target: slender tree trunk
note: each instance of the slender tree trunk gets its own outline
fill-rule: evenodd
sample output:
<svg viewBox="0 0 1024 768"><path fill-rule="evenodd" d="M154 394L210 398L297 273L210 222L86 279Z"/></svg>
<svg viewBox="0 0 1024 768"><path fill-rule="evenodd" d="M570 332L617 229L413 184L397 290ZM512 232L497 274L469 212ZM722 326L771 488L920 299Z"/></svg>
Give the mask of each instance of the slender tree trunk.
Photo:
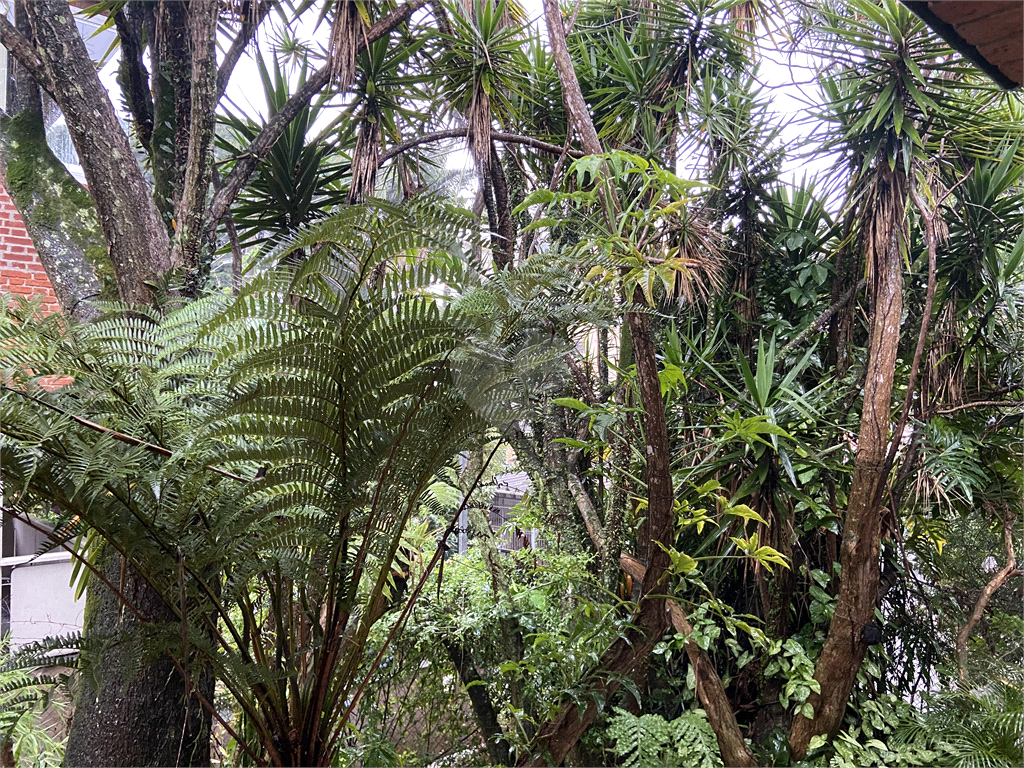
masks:
<svg viewBox="0 0 1024 768"><path fill-rule="evenodd" d="M499 721L486 686L475 668L471 654L464 645L448 641L442 641L448 655L458 673L460 681L466 689L470 699L476 721L483 737L492 764L498 766L509 765L513 758L512 752Z"/></svg>
<svg viewBox="0 0 1024 768"><path fill-rule="evenodd" d="M206 233L205 220L208 193L212 179L214 130L216 121L217 85L216 34L219 8L216 2L191 2L188 7L187 19L191 51L191 68L189 102L190 109L186 161L184 165L182 197L178 209L176 236L171 256L171 264L183 268L189 283L189 293L194 296L199 287L201 254Z"/></svg>
<svg viewBox="0 0 1024 768"><path fill-rule="evenodd" d="M491 222L493 234L492 245L494 252L494 262L497 269L510 269L513 265L513 257L516 231L514 221L511 214L512 209L508 181L495 145L492 139L488 169L490 180L490 187L493 192L496 220Z"/></svg>
<svg viewBox="0 0 1024 768"><path fill-rule="evenodd" d="M873 618L878 587L881 508L880 501L886 478L893 382L903 307L902 257L900 252L898 227L902 226L903 192L898 177L881 172L882 198L892 201L892 208L873 212L874 220L868 231L869 248L873 249L873 295L864 396L853 476L844 522L840 559L842 569L836 610L814 675L822 690L807 699L814 709L814 717L795 716L790 736L791 754L796 761L805 757L810 739L816 735L834 735L841 727L848 699L868 645L862 639L862 630Z"/></svg>
<svg viewBox="0 0 1024 768"><path fill-rule="evenodd" d="M632 672L660 640L669 624L663 592L670 560L659 544L671 546L674 538L673 519L673 488L669 465L669 443L653 338L646 313L628 312L625 317L632 339L641 399L646 443L645 448L649 530L646 571L643 575L639 610L635 618L636 628L613 644L603 656L600 665L588 681L593 692L590 702L582 709L575 703L565 703L555 718L541 729L535 744L537 754L533 765L559 765L619 686L619 680ZM558 0L544 0L545 13L554 60L561 80L564 102L571 121L582 138L585 152L599 155L603 150L581 91L568 50ZM633 300L644 301L641 295Z"/></svg>

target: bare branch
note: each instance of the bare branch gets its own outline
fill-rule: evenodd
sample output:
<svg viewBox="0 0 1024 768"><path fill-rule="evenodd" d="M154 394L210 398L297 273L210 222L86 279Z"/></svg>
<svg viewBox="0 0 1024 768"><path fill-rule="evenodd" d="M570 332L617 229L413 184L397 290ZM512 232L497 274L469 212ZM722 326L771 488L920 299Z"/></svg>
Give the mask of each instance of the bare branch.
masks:
<svg viewBox="0 0 1024 768"><path fill-rule="evenodd" d="M833 304L814 320L814 322L780 350L779 357L781 357L804 342L809 336L823 328L839 310L846 306L859 292L866 284L866 279L861 279Z"/></svg>
<svg viewBox="0 0 1024 768"><path fill-rule="evenodd" d="M448 139L465 137L468 132L466 128L457 128L432 132L408 139L390 147L381 153L380 164L419 145ZM525 145L552 154L560 154L564 151L562 147L528 136L497 132L491 132L491 138L500 142ZM577 150L569 150L566 154L575 158L583 157L584 153Z"/></svg>
<svg viewBox="0 0 1024 768"><path fill-rule="evenodd" d="M967 621L957 635L956 644L957 658L960 680L965 679L964 666L967 655L967 644L971 634L981 619L987 606L995 592L1010 578L1024 573L1016 567L1016 558L1012 541L1013 525L1015 518L1012 514L1008 513L1003 517L1002 524L1004 544L1007 555L1007 562L1004 568L999 571L986 586L979 597Z"/></svg>
<svg viewBox="0 0 1024 768"><path fill-rule="evenodd" d="M991 407L1020 407L1024 406L1024 401L990 400L980 401L969 402L947 408L937 410L936 413L943 415L949 414L972 408Z"/></svg>
<svg viewBox="0 0 1024 768"><path fill-rule="evenodd" d="M243 20L241 29L224 56L217 74L217 102L223 96L235 66L247 47L254 37L259 27L270 11L270 3L261 0L256 3L251 16L247 14Z"/></svg>
<svg viewBox="0 0 1024 768"><path fill-rule="evenodd" d="M4 15L0 15L0 42L34 78L47 92L51 91L50 81L43 63L33 47L32 43L13 26Z"/></svg>

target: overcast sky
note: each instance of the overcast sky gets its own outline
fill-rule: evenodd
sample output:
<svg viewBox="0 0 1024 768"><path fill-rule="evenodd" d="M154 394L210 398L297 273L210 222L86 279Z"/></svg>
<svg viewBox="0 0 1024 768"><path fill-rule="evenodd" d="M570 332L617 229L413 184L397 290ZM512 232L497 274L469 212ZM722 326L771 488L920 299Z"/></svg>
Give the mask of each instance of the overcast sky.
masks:
<svg viewBox="0 0 1024 768"><path fill-rule="evenodd" d="M812 176L828 169L835 163L831 158L816 157L812 163L799 148L809 132L808 105L813 103L817 95L817 87L813 83L813 73L806 58L788 59L775 49L771 38L764 38L760 50L759 80L765 88L764 95L777 119L783 126L780 140L787 146L787 158L783 170L783 178L797 182L805 175ZM255 62L248 53L239 61L225 94L239 109L254 116L265 113L263 92ZM280 19L273 14L260 30L259 45L265 56L270 57L281 30ZM314 9L306 14L296 31L298 37L313 44L326 37L327 23L314 31L316 13ZM543 0L520 0L533 24L542 36L547 37L543 17ZM102 71L101 77L113 95L120 93L116 83L116 61L109 61ZM470 167L469 155L463 150L455 150L449 157L449 168ZM105 40L92 40L89 47L98 55L110 44ZM681 163L680 173L684 171L685 159Z"/></svg>

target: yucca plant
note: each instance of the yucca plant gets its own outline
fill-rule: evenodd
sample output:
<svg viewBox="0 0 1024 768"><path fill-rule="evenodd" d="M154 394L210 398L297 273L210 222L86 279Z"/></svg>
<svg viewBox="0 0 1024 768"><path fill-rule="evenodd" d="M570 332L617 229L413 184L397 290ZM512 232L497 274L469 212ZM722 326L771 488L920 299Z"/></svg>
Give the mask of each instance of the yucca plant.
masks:
<svg viewBox="0 0 1024 768"><path fill-rule="evenodd" d="M323 112L327 97L319 97L302 109L263 161L252 181L232 208L241 246L246 247L271 239L287 238L298 228L320 219L335 206L345 202L350 165L337 150L336 119L321 127L316 124ZM286 104L294 90L277 58L269 68L262 55L258 53L255 58L266 103L268 121ZM236 155L259 134L263 124L250 118L229 113L221 120L226 128L217 138L220 150ZM296 89L304 84L308 75L308 64L303 60L299 68Z"/></svg>
<svg viewBox="0 0 1024 768"><path fill-rule="evenodd" d="M151 616L82 552L93 577L91 591L111 589L135 620L101 638L120 647L127 676L146 659L165 657L183 672L189 695L233 737L239 764L330 765L348 737L347 723L364 681L369 628L404 598L392 572L410 574L400 549L405 525L437 473L485 425L457 388L449 361L470 331L435 287L456 287L470 277L457 253L464 218L426 203L399 208L380 203L350 208L283 245L272 260L289 265L288 254L300 249L311 255L298 266L283 266L254 281L229 307L217 296L165 313L117 313L91 326L65 326L58 320L14 313L3 322L3 459L12 513L24 516L36 504L55 504L67 519L59 529L64 543L91 528L160 596L160 611ZM216 677L232 696L240 716L232 722L213 709L209 681ZM65 376L57 390L39 386L43 375Z"/></svg>

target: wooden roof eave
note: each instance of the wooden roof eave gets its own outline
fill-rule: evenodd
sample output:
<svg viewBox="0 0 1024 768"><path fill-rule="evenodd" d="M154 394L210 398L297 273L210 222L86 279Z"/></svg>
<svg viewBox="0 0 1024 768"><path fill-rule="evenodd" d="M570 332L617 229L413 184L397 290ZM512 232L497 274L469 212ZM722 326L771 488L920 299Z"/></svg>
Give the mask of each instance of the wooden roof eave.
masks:
<svg viewBox="0 0 1024 768"><path fill-rule="evenodd" d="M953 25L942 19L931 10L927 1L913 0L901 0L906 6L954 49L974 64L1003 89L1010 90L1022 87L1005 74L994 64L987 59L976 47L961 36Z"/></svg>

